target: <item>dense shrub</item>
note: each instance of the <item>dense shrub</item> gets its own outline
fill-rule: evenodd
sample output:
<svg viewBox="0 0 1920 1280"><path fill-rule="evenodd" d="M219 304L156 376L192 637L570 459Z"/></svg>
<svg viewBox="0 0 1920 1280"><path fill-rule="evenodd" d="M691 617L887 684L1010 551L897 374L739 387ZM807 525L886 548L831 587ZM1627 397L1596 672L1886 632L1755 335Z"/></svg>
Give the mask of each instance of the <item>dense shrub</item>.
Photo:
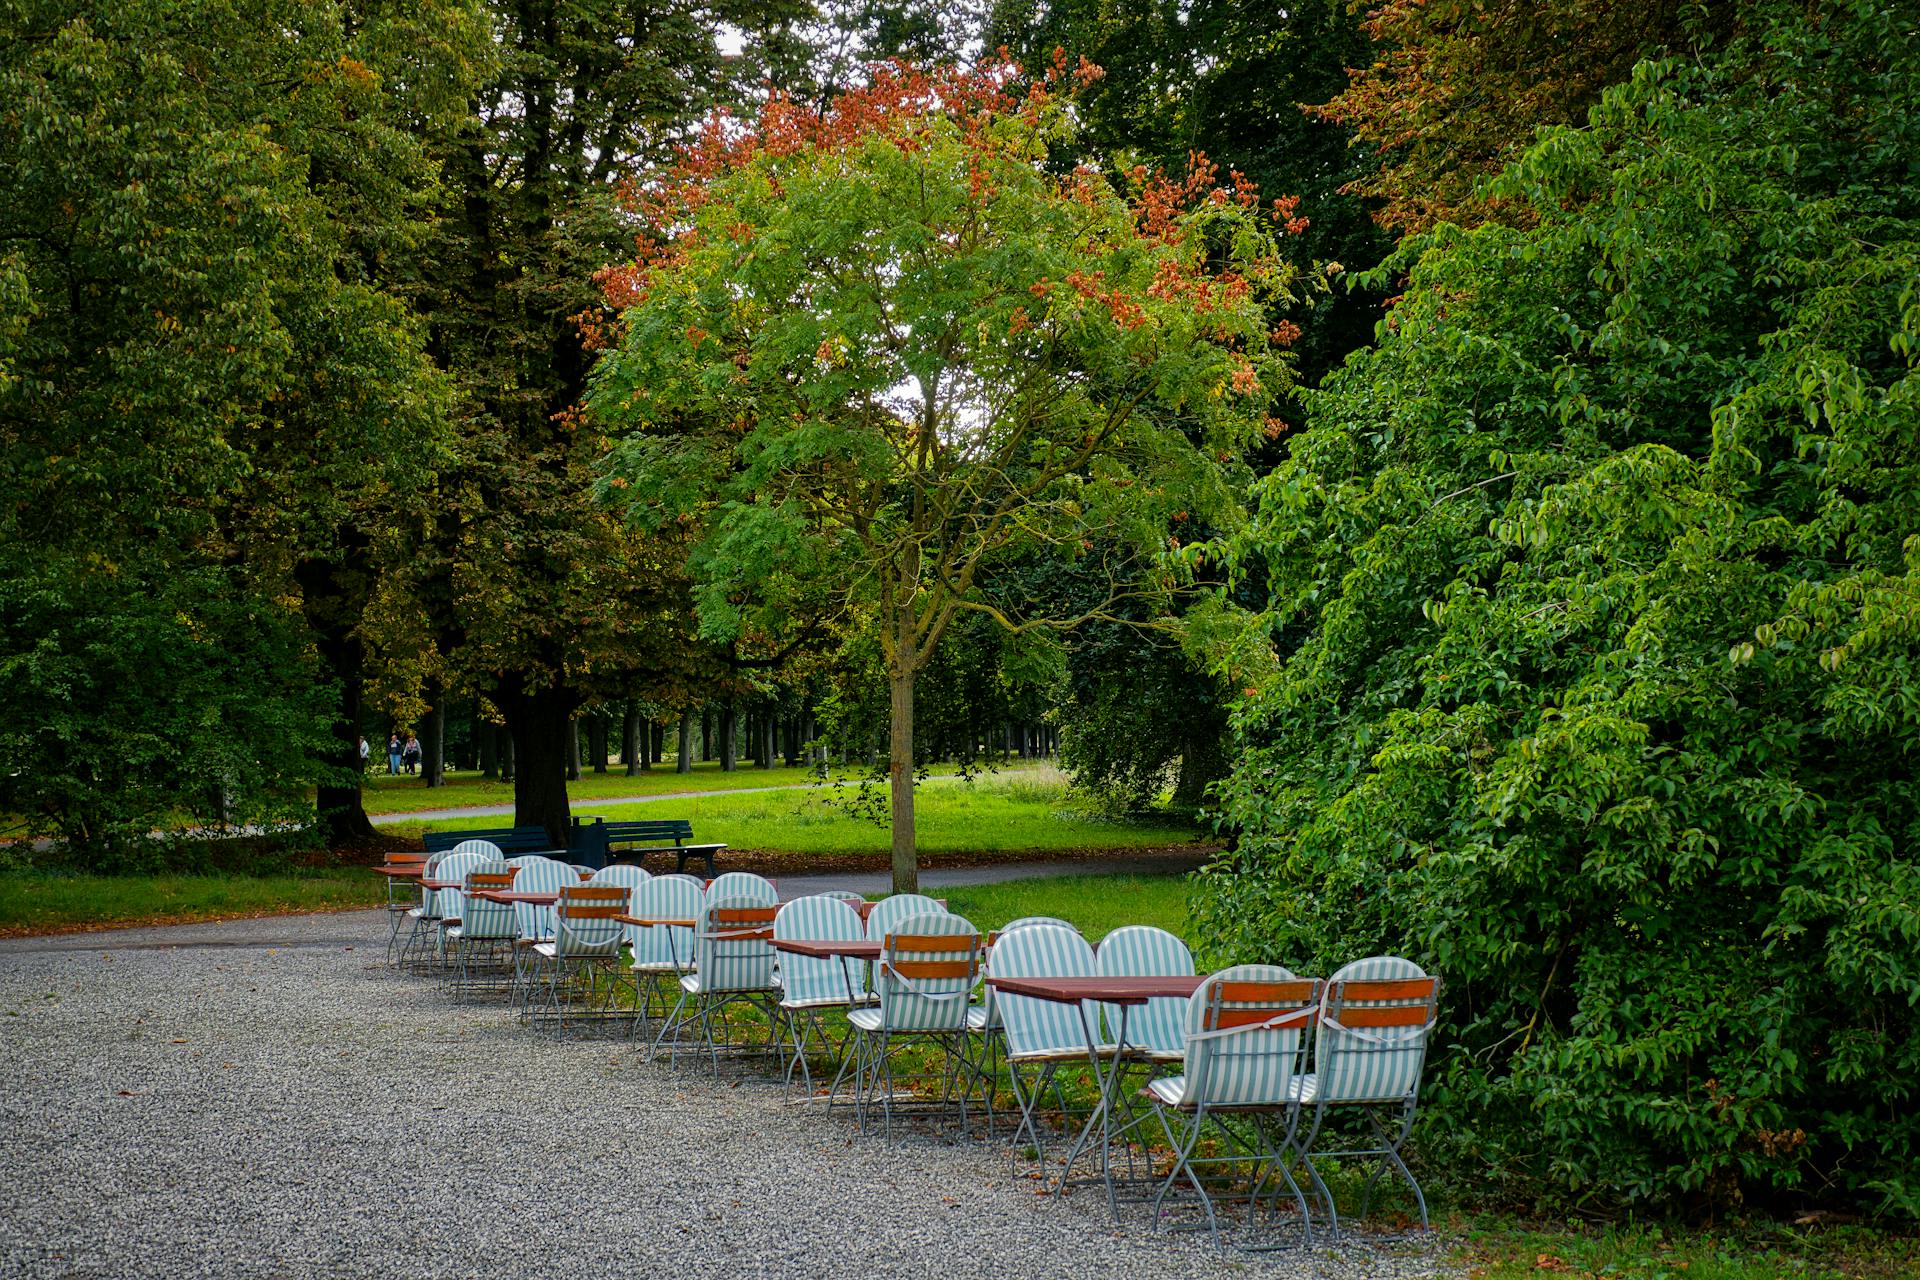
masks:
<svg viewBox="0 0 1920 1280"><path fill-rule="evenodd" d="M1379 949L1414 955L1448 982L1425 1139L1430 1156L1596 1204L1827 1199L1920 1214L1913 1160L1920 1120L1920 910L1913 852L1920 823L1920 258L1920 40L1911 9L1866 3L1809 17L1804 9L1707 65L1643 64L1577 129L1546 134L1497 184L1532 211L1527 228L1442 229L1404 246L1385 271L1407 274L1380 342L1329 379L1235 554L1265 577L1271 605L1235 658L1240 750L1221 808L1243 837L1234 860L1206 877L1198 918L1223 956L1276 959L1313 972Z"/></svg>

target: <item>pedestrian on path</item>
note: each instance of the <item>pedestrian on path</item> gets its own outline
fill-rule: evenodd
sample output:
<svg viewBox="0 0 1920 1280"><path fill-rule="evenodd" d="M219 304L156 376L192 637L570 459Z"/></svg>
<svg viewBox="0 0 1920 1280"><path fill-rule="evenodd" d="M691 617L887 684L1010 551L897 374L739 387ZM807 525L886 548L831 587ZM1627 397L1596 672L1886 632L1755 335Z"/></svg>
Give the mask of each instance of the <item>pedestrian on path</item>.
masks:
<svg viewBox="0 0 1920 1280"><path fill-rule="evenodd" d="M402 742L397 732L390 735L387 751L388 753L389 771L391 775L399 775L401 771L403 748Z"/></svg>
<svg viewBox="0 0 1920 1280"><path fill-rule="evenodd" d="M422 752L420 744L416 736L410 731L407 737L403 751L403 758L406 773L410 775L415 774L422 757Z"/></svg>

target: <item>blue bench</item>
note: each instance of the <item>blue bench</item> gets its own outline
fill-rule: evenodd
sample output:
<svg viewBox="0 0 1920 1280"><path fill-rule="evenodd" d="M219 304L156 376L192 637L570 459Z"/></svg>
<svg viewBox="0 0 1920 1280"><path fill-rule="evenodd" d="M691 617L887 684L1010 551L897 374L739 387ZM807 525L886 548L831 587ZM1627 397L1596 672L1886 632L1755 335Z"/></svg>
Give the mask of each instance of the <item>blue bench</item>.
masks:
<svg viewBox="0 0 1920 1280"><path fill-rule="evenodd" d="M609 821L599 818L588 824L575 818L569 845L575 858L584 865L603 866L610 860L627 861L642 865L648 853L671 853L676 857L675 873L684 873L689 859L698 859L704 863L707 879L716 878L714 856L728 847L724 844L694 844L691 821L683 819L624 820Z"/></svg>

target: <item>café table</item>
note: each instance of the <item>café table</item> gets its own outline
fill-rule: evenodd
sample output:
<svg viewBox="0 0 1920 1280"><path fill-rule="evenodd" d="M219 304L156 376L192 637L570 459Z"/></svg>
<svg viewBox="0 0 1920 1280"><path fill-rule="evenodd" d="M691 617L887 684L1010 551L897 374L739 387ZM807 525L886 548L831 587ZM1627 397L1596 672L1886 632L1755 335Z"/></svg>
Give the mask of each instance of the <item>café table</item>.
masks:
<svg viewBox="0 0 1920 1280"><path fill-rule="evenodd" d="M1129 1011L1155 998L1189 998L1205 979L1195 975L1121 975L1070 977L989 977L985 981L997 992L1075 1006L1081 1020L1089 1060L1097 1087L1097 1101L1069 1152L1055 1188L1056 1195L1066 1187L1074 1165L1098 1133L1100 1179L1106 1190L1110 1212L1118 1217L1118 1201L1110 1164L1114 1114L1127 1051L1126 1025ZM1090 1016L1086 1001L1119 1006L1120 1017L1110 1060L1103 1068L1097 1014Z"/></svg>

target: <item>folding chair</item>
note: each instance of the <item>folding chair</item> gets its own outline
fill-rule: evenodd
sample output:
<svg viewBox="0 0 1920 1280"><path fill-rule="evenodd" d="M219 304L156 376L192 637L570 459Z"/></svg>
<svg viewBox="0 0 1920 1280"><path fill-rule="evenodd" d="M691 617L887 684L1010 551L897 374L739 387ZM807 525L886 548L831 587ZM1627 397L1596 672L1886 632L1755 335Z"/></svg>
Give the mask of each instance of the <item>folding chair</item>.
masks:
<svg viewBox="0 0 1920 1280"><path fill-rule="evenodd" d="M1325 1202L1333 1231L1339 1232L1339 1217L1330 1192L1312 1161L1370 1156L1380 1161L1364 1185L1360 1213L1364 1216L1379 1181L1390 1167L1405 1180L1416 1200L1423 1230L1430 1225L1423 1192L1400 1153L1416 1118L1418 1095L1431 1030L1436 1020L1439 982L1412 962L1396 957L1373 957L1346 965L1327 982L1314 1057L1314 1073L1301 1081L1301 1103L1312 1108L1312 1119L1298 1150L1317 1195ZM1315 1149L1325 1132L1327 1113L1333 1107L1352 1107L1364 1114L1374 1146L1324 1151ZM1379 1113L1397 1110L1399 1114L1383 1125Z"/></svg>
<svg viewBox="0 0 1920 1280"><path fill-rule="evenodd" d="M1044 1162L1046 1141L1039 1122L1038 1107L1041 1094L1050 1087L1063 1118L1071 1113L1056 1077L1060 1066L1089 1063L1089 1045L1099 1037L1099 1008L1090 1001L1075 1005L996 991L993 1004L1004 1046L1009 1079L1021 1116L1013 1137L1013 1154L1017 1158L1023 1135L1034 1149L1036 1159ZM1094 950L1076 930L1059 925L1037 924L1001 934L987 959L988 970L994 978L1071 978L1096 976ZM987 1017L977 1013L975 1021L985 1026ZM1032 1072L1023 1082L1022 1070Z"/></svg>
<svg viewBox="0 0 1920 1280"><path fill-rule="evenodd" d="M1277 1171L1296 1201L1307 1245L1311 1246L1311 1221L1306 1198L1289 1171L1289 1155L1298 1123L1302 1068L1323 988L1319 979L1300 979L1279 966L1241 965L1210 975L1189 999L1185 1024L1185 1075L1160 1077L1148 1082L1143 1095L1155 1104L1168 1142L1176 1157L1154 1200L1155 1227L1160 1226L1168 1194L1184 1174L1205 1212L1208 1229L1217 1248L1220 1240L1214 1196L1197 1172L1199 1165L1247 1165L1249 1224L1257 1211L1265 1181ZM1198 1142L1210 1124L1220 1141L1217 1154L1198 1154ZM1238 1130L1227 1122L1231 1117L1247 1120L1250 1130Z"/></svg>
<svg viewBox="0 0 1920 1280"><path fill-rule="evenodd" d="M770 881L756 874L743 872L728 872L714 879L706 888L706 896L709 901L724 899L749 899L761 905L776 906L780 901L777 887Z"/></svg>
<svg viewBox="0 0 1920 1280"><path fill-rule="evenodd" d="M884 1134L891 1137L894 1112L894 1052L904 1043L930 1040L946 1047L947 1061L942 1077L940 1109L955 1101L961 1126L967 1122L966 1087L954 1088L966 1077L969 1058L968 1003L979 975L980 934L970 921L943 911L916 914L897 922L883 938L882 956L875 968L876 1005L851 1010L847 1019L856 1037L856 1112L863 1133L876 1096L881 1104Z"/></svg>
<svg viewBox="0 0 1920 1280"><path fill-rule="evenodd" d="M632 890L624 885L574 884L563 888L554 906L554 933L551 940L535 942L531 949L537 976L544 975L548 1015L563 1035L569 1028L571 1018L583 1004L590 1008L594 1002L593 970L607 960L616 958L625 939L626 927L614 917L628 913ZM611 1000L611 985L601 1004ZM535 1012L532 1019L537 1022L542 1015Z"/></svg>
<svg viewBox="0 0 1920 1280"><path fill-rule="evenodd" d="M418 886L419 903L406 911L403 917L409 927L408 936L400 948L395 963L401 967L406 967L413 953L424 946L425 940L435 929L437 892L422 885ZM422 864L422 880L436 879L439 865L451 854L452 850L442 850L426 855ZM395 931L397 937L398 924L396 920Z"/></svg>
<svg viewBox="0 0 1920 1280"><path fill-rule="evenodd" d="M654 1009L662 980L676 979L694 969L694 927L659 924L649 926L629 925L627 935L632 954L631 971L635 985L634 1028ZM631 916L656 920L698 920L705 899L701 882L689 876L674 874L653 877L635 888ZM662 1015L668 1006L663 996L656 1002Z"/></svg>
<svg viewBox="0 0 1920 1280"><path fill-rule="evenodd" d="M386 951L387 962L393 963L400 945L399 937L401 926L412 922L412 913L418 905L404 883L405 877L389 876L386 883L386 908L389 914L390 933ZM423 876L428 854L399 853L388 856L388 866L416 865L421 867Z"/></svg>
<svg viewBox="0 0 1920 1280"><path fill-rule="evenodd" d="M415 963L422 962L430 934L433 956L444 968L447 962L445 931L459 923L464 904L464 893L461 887L429 889L423 884L423 905L431 898L431 906L425 905L417 926L422 932ZM498 856L498 848L484 841L469 841L457 846L435 865L434 871L422 879L447 881L463 886L467 874L476 867Z"/></svg>
<svg viewBox="0 0 1920 1280"><path fill-rule="evenodd" d="M780 952L777 976L782 994L778 1005L793 1055L786 1068L786 1081L791 1086L796 1069L801 1073L808 1096L813 1094L813 1079L806 1055L809 1041L833 1056L843 1047L834 1045L826 1032L821 1013L829 1009L847 1009L864 1002L863 983L855 970L864 968L861 962ZM844 900L826 894L798 898L781 905L774 919L774 940L851 941L865 938L865 927L857 912Z"/></svg>
<svg viewBox="0 0 1920 1280"><path fill-rule="evenodd" d="M446 941L460 962L453 981L456 996L480 989L482 973L492 972L498 975L504 988L512 971L511 956L516 932L512 904L492 902L474 895L480 892L511 889L519 869L504 860L481 861L467 874L459 922L446 930ZM484 952L489 963L483 967L475 959Z"/></svg>
<svg viewBox="0 0 1920 1280"><path fill-rule="evenodd" d="M653 1043L652 1054L656 1057L662 1045L668 1045L669 1063L677 1063L677 1051L683 1034L696 1024L717 1075L721 1037L715 1033L715 1016L738 1004L760 1009L768 1018L767 1050L773 1049L779 988L775 981L776 954L771 944L777 908L750 897L711 899L700 909L694 939L694 972L680 976L680 996Z"/></svg>
<svg viewBox="0 0 1920 1280"><path fill-rule="evenodd" d="M516 901L513 905L515 928L513 985L524 1017L530 1004L533 991L532 976L535 958L531 951L537 943L552 940L554 929L554 906ZM578 875L570 865L544 856L531 856L520 862L514 885L514 892L533 894L558 893L570 886L579 884Z"/></svg>

